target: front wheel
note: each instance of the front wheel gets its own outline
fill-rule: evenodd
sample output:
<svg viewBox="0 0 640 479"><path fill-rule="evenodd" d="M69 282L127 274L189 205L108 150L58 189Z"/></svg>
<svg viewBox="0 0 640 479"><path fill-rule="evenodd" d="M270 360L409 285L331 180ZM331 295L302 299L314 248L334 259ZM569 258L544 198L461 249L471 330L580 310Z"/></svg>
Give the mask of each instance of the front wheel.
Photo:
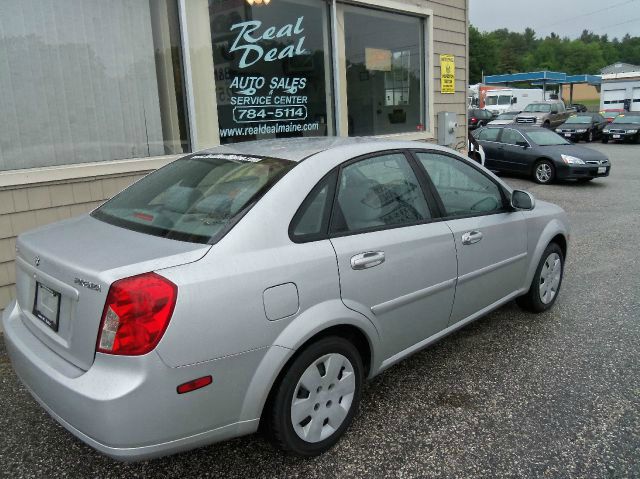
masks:
<svg viewBox="0 0 640 479"><path fill-rule="evenodd" d="M293 360L276 389L266 418L269 433L276 446L288 453L304 457L316 456L326 451L336 444L350 424L357 410L360 400L363 377L363 369L362 360L355 346L344 338L332 336L321 339L306 348Z"/></svg>
<svg viewBox="0 0 640 479"><path fill-rule="evenodd" d="M519 306L528 311L536 313L541 313L551 308L555 302L559 293L562 282L564 269L564 257L561 248L555 243L550 243L545 250L536 271L528 292L516 300Z"/></svg>
<svg viewBox="0 0 640 479"><path fill-rule="evenodd" d="M546 160L542 160L537 162L534 168L534 181L540 184L548 184L552 182L555 176L555 169L553 165L550 161Z"/></svg>

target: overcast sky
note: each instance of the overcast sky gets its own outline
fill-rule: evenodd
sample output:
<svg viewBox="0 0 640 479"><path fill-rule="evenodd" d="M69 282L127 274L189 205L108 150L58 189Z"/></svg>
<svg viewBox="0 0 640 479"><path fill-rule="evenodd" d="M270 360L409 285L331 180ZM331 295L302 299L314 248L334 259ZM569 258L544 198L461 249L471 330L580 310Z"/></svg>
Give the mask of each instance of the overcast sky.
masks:
<svg viewBox="0 0 640 479"><path fill-rule="evenodd" d="M562 37L566 36L574 38L580 35L584 28L600 35L607 33L610 39L614 37L622 38L627 32L633 36L640 36L640 0L474 0L470 0L470 22L482 31L490 31L501 28L507 28L513 31L523 31L527 27L533 28L539 38L554 32Z"/></svg>

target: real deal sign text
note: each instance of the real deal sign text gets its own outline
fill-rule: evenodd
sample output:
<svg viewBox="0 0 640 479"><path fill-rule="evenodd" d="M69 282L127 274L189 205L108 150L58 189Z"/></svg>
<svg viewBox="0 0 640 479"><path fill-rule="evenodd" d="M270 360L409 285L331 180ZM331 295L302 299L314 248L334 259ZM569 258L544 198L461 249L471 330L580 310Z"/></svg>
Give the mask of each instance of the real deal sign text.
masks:
<svg viewBox="0 0 640 479"><path fill-rule="evenodd" d="M440 57L441 79L441 93L446 94L451 94L455 93L455 59L454 55L446 54L441 54Z"/></svg>

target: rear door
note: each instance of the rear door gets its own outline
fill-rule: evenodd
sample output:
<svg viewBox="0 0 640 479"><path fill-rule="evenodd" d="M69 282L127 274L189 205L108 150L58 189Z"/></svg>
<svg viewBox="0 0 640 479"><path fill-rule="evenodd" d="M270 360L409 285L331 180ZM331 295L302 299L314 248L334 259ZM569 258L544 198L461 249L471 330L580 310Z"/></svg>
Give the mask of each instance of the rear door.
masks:
<svg viewBox="0 0 640 479"><path fill-rule="evenodd" d="M373 319L379 329L382 340L384 359L388 359L446 327L451 313L457 270L456 253L452 234L445 222L432 222L434 214L426 199L415 160L399 150L356 159L343 165L340 169L331 222L331 240L337 256L342 300L346 306Z"/></svg>
<svg viewBox="0 0 640 479"><path fill-rule="evenodd" d="M450 325L482 312L522 287L527 261L527 234L524 216L521 212L510 211L507 205L507 199L500 186L480 169L463 160L438 151L417 151L416 156L421 166L425 168L436 191L447 225L454 235L458 261L458 274L455 298Z"/></svg>

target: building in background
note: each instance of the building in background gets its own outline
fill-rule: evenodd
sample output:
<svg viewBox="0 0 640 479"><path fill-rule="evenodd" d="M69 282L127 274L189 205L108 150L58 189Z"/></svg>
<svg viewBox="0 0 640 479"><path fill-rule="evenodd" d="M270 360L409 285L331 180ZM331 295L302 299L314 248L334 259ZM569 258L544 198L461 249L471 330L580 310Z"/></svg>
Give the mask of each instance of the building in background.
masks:
<svg viewBox="0 0 640 479"><path fill-rule="evenodd" d="M615 63L601 70L602 81L600 109L624 109L628 111L640 111L640 66L623 63Z"/></svg>
<svg viewBox="0 0 640 479"><path fill-rule="evenodd" d="M257 139L303 136L392 135L403 139L432 140L437 137L437 112L448 111L458 114L457 141L465 142L468 49L468 0L429 1L425 0L155 0L3 0L0 4L0 248L0 310L15 296L15 237L25 230L89 211L143 175L188 152L224 143ZM453 55L456 70L446 73L451 94L441 94L440 54Z"/></svg>

